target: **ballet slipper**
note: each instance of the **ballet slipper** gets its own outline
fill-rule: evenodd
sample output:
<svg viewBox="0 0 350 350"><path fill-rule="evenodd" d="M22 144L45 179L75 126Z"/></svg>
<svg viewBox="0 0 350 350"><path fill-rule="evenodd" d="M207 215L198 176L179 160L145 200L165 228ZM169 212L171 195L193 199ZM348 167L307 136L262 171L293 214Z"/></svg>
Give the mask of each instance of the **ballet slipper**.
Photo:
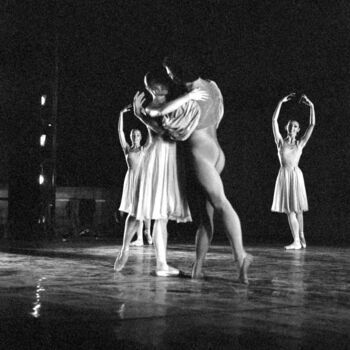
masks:
<svg viewBox="0 0 350 350"><path fill-rule="evenodd" d="M116 260L114 266L114 270L119 272L120 271L123 269L128 259L129 255L129 249L120 251L119 255Z"/></svg>
<svg viewBox="0 0 350 350"><path fill-rule="evenodd" d="M145 233L147 240L148 244L151 245L153 244L153 241L151 236L149 232L150 231L145 231Z"/></svg>
<svg viewBox="0 0 350 350"><path fill-rule="evenodd" d="M156 273L155 271L156 276L161 277L172 277L181 275L179 270L168 265L163 265L161 266L157 266Z"/></svg>
<svg viewBox="0 0 350 350"><path fill-rule="evenodd" d="M300 233L300 241L302 248L306 249L304 248L306 248L306 241L303 233Z"/></svg>
<svg viewBox="0 0 350 350"><path fill-rule="evenodd" d="M239 278L238 279L241 283L249 285L248 275L248 271L249 267L253 261L254 259L254 257L250 254L246 254L246 255L243 260L243 262L240 268Z"/></svg>
<svg viewBox="0 0 350 350"><path fill-rule="evenodd" d="M130 243L130 246L143 246L144 245L143 241L139 240L135 240L135 241Z"/></svg>
<svg viewBox="0 0 350 350"><path fill-rule="evenodd" d="M289 245L284 247L285 250L298 250L302 248L302 244L301 246L300 242L293 242L293 243Z"/></svg>

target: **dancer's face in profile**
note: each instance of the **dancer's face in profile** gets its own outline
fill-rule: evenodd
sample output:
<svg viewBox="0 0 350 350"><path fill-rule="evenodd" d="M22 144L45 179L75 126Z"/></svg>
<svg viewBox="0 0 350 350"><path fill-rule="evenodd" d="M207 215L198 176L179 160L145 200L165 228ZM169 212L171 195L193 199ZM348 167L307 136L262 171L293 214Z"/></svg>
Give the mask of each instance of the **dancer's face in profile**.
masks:
<svg viewBox="0 0 350 350"><path fill-rule="evenodd" d="M296 121L289 121L286 127L287 132L289 136L293 136L295 137L298 133L300 131L300 127L298 122Z"/></svg>
<svg viewBox="0 0 350 350"><path fill-rule="evenodd" d="M155 96L166 96L168 94L168 90L167 86L164 85L159 83L154 83L151 88Z"/></svg>
<svg viewBox="0 0 350 350"><path fill-rule="evenodd" d="M142 138L142 134L141 134L140 130L136 129L133 129L130 134L130 138L132 142L132 144L135 144L133 145L139 146L141 142Z"/></svg>

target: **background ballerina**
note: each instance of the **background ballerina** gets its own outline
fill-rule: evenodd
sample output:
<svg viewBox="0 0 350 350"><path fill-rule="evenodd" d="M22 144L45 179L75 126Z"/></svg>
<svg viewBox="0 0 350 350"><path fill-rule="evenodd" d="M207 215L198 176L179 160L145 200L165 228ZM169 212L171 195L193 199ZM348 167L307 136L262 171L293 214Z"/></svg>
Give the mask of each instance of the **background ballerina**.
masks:
<svg viewBox="0 0 350 350"><path fill-rule="evenodd" d="M285 249L297 249L306 248L306 244L304 232L303 212L308 210L308 204L303 174L298 165L303 149L307 143L313 131L315 124L315 112L313 103L303 94L299 102L301 102L310 107L310 118L309 125L305 133L298 142L296 138L300 130L300 126L298 122L294 120L289 120L285 128L287 132L287 136L284 140L279 132L278 119L282 104L290 100L295 97L295 93L291 93L280 100L273 115L272 122L272 126L281 166L276 181L272 206L271 210L275 212L286 213L293 238L293 243L285 247Z"/></svg>
<svg viewBox="0 0 350 350"><path fill-rule="evenodd" d="M148 136L145 146L141 146L142 135L140 130L136 129L132 129L130 135L131 147L126 140L124 132L124 113L130 111L132 106L128 105L122 110L120 112L118 123L118 131L120 143L124 153L127 165L127 172L124 181L121 203L119 208L120 212L129 213L131 208L131 202L136 188L135 185L135 181L140 165L149 145L150 138ZM145 234L147 238L148 244L152 244L152 239L150 233L150 220L144 220L146 221L141 221L137 228L137 237L136 241L132 242L131 245L142 246L143 244L143 223L145 223Z"/></svg>

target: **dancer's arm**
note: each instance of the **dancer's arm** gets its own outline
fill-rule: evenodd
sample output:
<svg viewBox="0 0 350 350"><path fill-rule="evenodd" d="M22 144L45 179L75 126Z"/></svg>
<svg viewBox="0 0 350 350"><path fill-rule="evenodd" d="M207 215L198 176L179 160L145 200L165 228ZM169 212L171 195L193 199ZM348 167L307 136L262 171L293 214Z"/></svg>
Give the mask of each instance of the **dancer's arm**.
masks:
<svg viewBox="0 0 350 350"><path fill-rule="evenodd" d="M148 126L147 128L148 134L147 139L144 145L144 149L147 150L150 145L151 145L152 141L151 129Z"/></svg>
<svg viewBox="0 0 350 350"><path fill-rule="evenodd" d="M197 101L201 100L203 101L207 99L209 94L205 91L198 88L193 89L193 90L182 96L181 96L174 100L166 103L161 106L157 107L147 107L146 109L146 113L151 117L157 117L165 115L175 111L183 105L191 100L195 100Z"/></svg>
<svg viewBox="0 0 350 350"><path fill-rule="evenodd" d="M277 106L274 112L272 119L272 126L275 142L278 148L283 139L280 133L278 123L278 119L282 105L283 103L288 101L295 96L295 93L291 93L283 98L279 101Z"/></svg>
<svg viewBox="0 0 350 350"><path fill-rule="evenodd" d="M144 96L146 95L142 92L142 93L137 92L134 97L133 107L134 111L134 115L143 123L153 131L158 134L163 134L165 133L164 129L159 126L158 122L149 116L147 114L144 108L143 109L143 104L145 100Z"/></svg>
<svg viewBox="0 0 350 350"><path fill-rule="evenodd" d="M124 113L131 110L131 105L129 105L120 111L118 123L118 128L119 140L124 153L128 152L130 146L126 140L124 132Z"/></svg>
<svg viewBox="0 0 350 350"><path fill-rule="evenodd" d="M311 136L312 133L315 125L316 123L315 116L315 112L313 103L308 99L306 95L302 95L301 100L301 102L310 107L310 114L309 121L309 125L306 131L300 140L300 146L303 147L305 146Z"/></svg>

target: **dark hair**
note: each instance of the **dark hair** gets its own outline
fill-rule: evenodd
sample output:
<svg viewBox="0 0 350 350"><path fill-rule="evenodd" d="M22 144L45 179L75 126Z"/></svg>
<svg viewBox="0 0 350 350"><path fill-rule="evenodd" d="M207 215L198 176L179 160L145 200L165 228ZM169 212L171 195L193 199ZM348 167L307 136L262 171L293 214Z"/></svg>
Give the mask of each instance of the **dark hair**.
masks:
<svg viewBox="0 0 350 350"><path fill-rule="evenodd" d="M163 67L167 66L171 69L172 73L183 83L192 82L198 79L201 75L203 69L199 59L189 55L185 55L181 53L175 53L168 56L163 59Z"/></svg>
<svg viewBox="0 0 350 350"><path fill-rule="evenodd" d="M151 71L153 72L148 72L145 76L145 84L150 88L154 87L154 85L160 85L165 89L169 90L170 80L168 76L162 71Z"/></svg>
<svg viewBox="0 0 350 350"><path fill-rule="evenodd" d="M300 123L298 121L294 120L288 120L287 124L285 126L285 130L288 131L288 125L293 122L294 122L298 123L299 127L300 130Z"/></svg>

